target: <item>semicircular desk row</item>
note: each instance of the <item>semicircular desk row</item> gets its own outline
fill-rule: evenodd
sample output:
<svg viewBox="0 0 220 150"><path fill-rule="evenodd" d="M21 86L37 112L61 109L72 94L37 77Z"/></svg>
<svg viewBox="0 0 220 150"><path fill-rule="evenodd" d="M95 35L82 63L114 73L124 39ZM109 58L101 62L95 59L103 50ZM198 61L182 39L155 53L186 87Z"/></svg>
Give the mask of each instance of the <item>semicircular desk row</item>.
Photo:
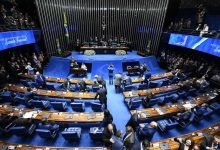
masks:
<svg viewBox="0 0 220 150"><path fill-rule="evenodd" d="M80 99L91 99L91 100L95 99L96 93L94 92L80 92L62 91L54 91L41 89L37 89L33 88L32 91L35 95L41 96L56 97L61 98ZM177 84L172 84L172 85L160 87L161 88L154 88L145 90L141 90L133 91L123 92L124 97L127 98L131 98L139 96L147 96L151 93L156 94L167 92L179 89L181 85ZM3 88L6 90L23 93L27 91L27 87L12 85L13 84L9 84ZM192 81L196 79L191 79L186 81L179 83L183 85L186 83L192 82L194 82Z"/></svg>
<svg viewBox="0 0 220 150"><path fill-rule="evenodd" d="M41 121L48 120L46 121L56 122L77 123L79 122L84 123L99 122L103 121L105 115L101 112L84 113L74 112L60 112L44 111L34 110L26 108L16 108L18 107L2 104L0 106L0 114L13 116L17 116L25 118L30 118ZM162 106L155 108L150 108L141 110L137 110L131 111L131 114L137 113L141 113L145 114L140 116L147 116L144 118L139 118L140 120L144 120L144 119L161 117L172 114L178 113L201 104L209 102L215 98L218 94L217 95L218 90L214 90L209 92L208 92L191 100L180 103L178 103L168 106Z"/></svg>
<svg viewBox="0 0 220 150"><path fill-rule="evenodd" d="M182 86L180 85L184 86L182 85L188 84L193 85L193 84L196 79L197 78L192 78L194 79L191 79L184 81L177 83L179 84L174 84L167 86L163 86L158 88L154 88L143 90L139 90L129 91L123 92L124 99L135 98L133 97L144 96L142 97L146 96L149 96L151 94L158 94L168 92L170 91L177 90Z"/></svg>
<svg viewBox="0 0 220 150"><path fill-rule="evenodd" d="M68 149L75 150L110 150L110 148L102 147L70 147L72 148L66 147L54 147L40 146L36 146L19 144L4 142L0 142L0 148L5 149L25 150L27 149L40 150L70 150ZM220 133L220 122L213 125L203 129L187 134L185 134L174 138L181 138L185 139L190 137L192 138L196 145L200 145L200 144L204 138L204 135L208 133L208 134L213 135L219 135ZM173 138L170 138L162 140L154 142L153 142L149 145L151 146L145 149L154 150L163 150L165 146L167 150L168 149L173 150L178 150L179 148L179 143L174 141Z"/></svg>
<svg viewBox="0 0 220 150"><path fill-rule="evenodd" d="M195 106L202 105L202 104L210 102L218 96L218 92L220 92L220 90L214 90L209 92L208 92L194 98L193 99L178 103L173 103L175 104L165 106L161 106L154 108L148 108L140 110L131 110L130 113L132 114L137 113L142 114L144 115L140 115L141 119L140 117L139 120L143 120L155 118L159 118L167 116L172 114L176 114L183 111L188 110L195 107Z"/></svg>
<svg viewBox="0 0 220 150"><path fill-rule="evenodd" d="M174 75L173 74L172 72L166 72L168 73L163 73L159 75L153 75L150 79L151 81L156 80L157 80L161 79L166 78ZM63 83L65 80L65 78L60 78L46 77L46 81L48 82ZM24 74L20 74L18 75L22 78L34 79L34 75L31 75L26 73ZM142 77L140 78L132 78L132 83L139 83L144 81L144 78ZM76 84L80 82L80 80L74 79L70 79L70 83L72 84ZM95 84L94 83L94 81L92 80L85 80L86 84L91 85Z"/></svg>

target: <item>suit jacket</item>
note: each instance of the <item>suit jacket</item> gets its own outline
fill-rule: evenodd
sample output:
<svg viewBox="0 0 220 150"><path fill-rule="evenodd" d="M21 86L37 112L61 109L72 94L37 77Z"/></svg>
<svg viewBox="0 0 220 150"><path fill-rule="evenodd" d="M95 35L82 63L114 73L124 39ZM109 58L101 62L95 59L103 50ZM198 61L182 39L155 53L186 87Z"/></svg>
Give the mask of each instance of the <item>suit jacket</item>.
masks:
<svg viewBox="0 0 220 150"><path fill-rule="evenodd" d="M181 141L181 142L175 138L174 140L179 143L179 147L178 150L184 150L185 144L185 142ZM193 150L193 147L189 147L189 149L187 150Z"/></svg>
<svg viewBox="0 0 220 150"><path fill-rule="evenodd" d="M98 90L95 97L96 100L99 95L99 100L101 104L102 104L107 101L107 90L104 88L102 88Z"/></svg>
<svg viewBox="0 0 220 150"><path fill-rule="evenodd" d="M202 150L206 150L206 147L212 147L213 142L214 138L214 136L209 134L210 133L205 133L203 134L204 138L202 142L201 141L200 149ZM217 149L220 149L220 145L219 148Z"/></svg>
<svg viewBox="0 0 220 150"><path fill-rule="evenodd" d="M150 140L154 137L153 136L157 130L155 129L157 128L153 128L149 125L151 124L146 124L144 127L139 129L139 133L142 138L146 138L147 140L152 141Z"/></svg>
<svg viewBox="0 0 220 150"><path fill-rule="evenodd" d="M113 145L112 143L112 148L110 149L115 150L123 150L124 147L123 142L122 140L115 136L112 136L112 137L114 141Z"/></svg>
<svg viewBox="0 0 220 150"><path fill-rule="evenodd" d="M130 119L127 123L126 126L131 126L135 132L139 126L138 117L138 116L139 115L135 114L133 115L132 115Z"/></svg>
<svg viewBox="0 0 220 150"><path fill-rule="evenodd" d="M40 86L45 86L46 84L46 80L44 76L42 75L38 76L35 77L35 82Z"/></svg>
<svg viewBox="0 0 220 150"><path fill-rule="evenodd" d="M132 150L132 148L135 142L135 136L134 132L130 132L132 133L126 133L123 139L124 141L124 145L126 148L126 150Z"/></svg>
<svg viewBox="0 0 220 150"><path fill-rule="evenodd" d="M68 81L64 81L64 83L62 85L63 89L68 90L70 89L70 82Z"/></svg>
<svg viewBox="0 0 220 150"><path fill-rule="evenodd" d="M81 91L85 91L86 89L86 82L85 81L81 81L79 84L80 88Z"/></svg>
<svg viewBox="0 0 220 150"><path fill-rule="evenodd" d="M103 132L103 137L102 138L104 142L107 147L111 146L112 144L110 141L110 140L112 137L113 136L116 134L117 130L115 124L113 124L113 132L109 132L108 128L106 126Z"/></svg>

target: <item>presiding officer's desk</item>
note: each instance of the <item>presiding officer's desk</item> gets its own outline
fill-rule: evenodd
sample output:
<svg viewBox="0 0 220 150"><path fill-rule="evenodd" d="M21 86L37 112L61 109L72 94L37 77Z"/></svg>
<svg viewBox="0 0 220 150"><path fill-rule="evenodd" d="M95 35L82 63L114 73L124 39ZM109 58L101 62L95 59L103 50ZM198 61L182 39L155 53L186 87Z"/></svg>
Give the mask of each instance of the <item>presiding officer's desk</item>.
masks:
<svg viewBox="0 0 220 150"><path fill-rule="evenodd" d="M156 88L143 90L139 90L131 91L123 92L124 98L127 99L140 96L143 97L149 96L151 94L156 94L163 93L179 89L180 87L180 85L178 84L172 84L172 85L160 87L161 88ZM188 80L181 82L179 83L182 84L189 83L193 83L196 79L192 79Z"/></svg>
<svg viewBox="0 0 220 150"><path fill-rule="evenodd" d="M49 77L45 77L47 82L51 82L62 83L65 81L65 78L57 78ZM26 73L24 74L20 74L18 75L22 78L34 79L34 75L31 75ZM75 79L71 79L69 80L71 84L76 84L80 82L80 80ZM94 83L94 81L90 80L85 80L86 84L89 85L93 85Z"/></svg>
<svg viewBox="0 0 220 150"><path fill-rule="evenodd" d="M166 72L168 73L163 73L159 75L153 75L150 79L150 81L157 80L170 77L174 75L173 74L172 72ZM140 78L132 78L132 83L139 83L144 81L144 78L142 77Z"/></svg>
<svg viewBox="0 0 220 150"><path fill-rule="evenodd" d="M213 135L220 135L220 122L218 123L217 123L213 125L203 129L187 134L185 134L174 138L180 138L184 139L188 138L192 138L193 142L194 140L195 145L200 146L200 144L204 138L204 133L207 133ZM179 143L173 140L173 138L170 138L166 139L158 141L151 143L151 146L148 148L151 150L162 150L161 145L166 145L170 148L168 149L174 150L178 150L179 148Z"/></svg>
<svg viewBox="0 0 220 150"><path fill-rule="evenodd" d="M125 50L125 51L129 50L129 47L123 46L83 46L79 48L82 50L92 50L90 49L95 50L101 50L99 51L106 50Z"/></svg>
<svg viewBox="0 0 220 150"><path fill-rule="evenodd" d="M65 123L69 124L78 123L99 123L103 121L104 115L102 112L80 113L82 112L58 112L46 111L34 110L26 108L17 108L16 106L12 106L8 105L0 104L0 114L5 115L15 116L23 118L31 118L37 121L42 121L46 120L49 122Z"/></svg>
<svg viewBox="0 0 220 150"><path fill-rule="evenodd" d="M218 95L216 91L214 90L201 95L201 96L196 97L190 100L179 103L172 104L172 105L156 107L157 108L149 108L138 110L133 110L131 112L130 110L131 114L137 113L142 114L144 115L140 115L139 121L143 120L155 118L160 118L174 114L176 114L183 111L187 110L196 106L201 105L204 103L210 102L212 100Z"/></svg>
<svg viewBox="0 0 220 150"><path fill-rule="evenodd" d="M94 100L94 99L96 95L96 93L92 92L74 92L66 91L68 92L60 91L55 91L39 89L32 89L32 91L35 95L42 96L54 97L61 98L78 99L86 99L90 100L88 99ZM4 87L5 91L6 90L17 92L23 93L27 91L27 87L12 85L10 84Z"/></svg>

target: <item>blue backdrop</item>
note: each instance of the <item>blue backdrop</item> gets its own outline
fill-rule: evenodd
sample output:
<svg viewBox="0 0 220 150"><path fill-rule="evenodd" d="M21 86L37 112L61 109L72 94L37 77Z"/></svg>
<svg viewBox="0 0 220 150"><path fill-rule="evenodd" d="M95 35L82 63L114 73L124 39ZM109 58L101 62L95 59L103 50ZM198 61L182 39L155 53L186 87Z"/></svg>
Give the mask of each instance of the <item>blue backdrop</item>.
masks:
<svg viewBox="0 0 220 150"><path fill-rule="evenodd" d="M179 46L188 48L196 50L203 52L220 57L220 39L209 38L197 36L188 35L180 34L173 34L173 33L170 35L169 44Z"/></svg>
<svg viewBox="0 0 220 150"><path fill-rule="evenodd" d="M32 30L25 30L23 31L18 31L2 32L0 34L0 51L6 49L18 46L29 44L35 43L35 38Z"/></svg>

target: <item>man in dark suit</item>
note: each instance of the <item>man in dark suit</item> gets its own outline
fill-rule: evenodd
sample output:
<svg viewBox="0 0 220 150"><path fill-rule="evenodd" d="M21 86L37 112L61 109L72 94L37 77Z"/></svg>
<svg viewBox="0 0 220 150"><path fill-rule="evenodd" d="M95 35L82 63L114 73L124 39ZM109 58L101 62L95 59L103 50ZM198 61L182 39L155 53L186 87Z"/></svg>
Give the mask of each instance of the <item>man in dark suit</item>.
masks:
<svg viewBox="0 0 220 150"><path fill-rule="evenodd" d="M154 137L153 136L157 130L157 123L154 121L153 121L149 124L147 124L143 126L138 129L138 134L141 139L147 139L148 141L152 141L150 140Z"/></svg>
<svg viewBox="0 0 220 150"><path fill-rule="evenodd" d="M107 90L102 86L104 85L99 85L99 89L100 88L97 92L95 98L96 100L98 96L100 103L105 105L105 109L107 109Z"/></svg>
<svg viewBox="0 0 220 150"><path fill-rule="evenodd" d="M40 88L45 88L46 86L46 80L44 76L38 72L36 72L35 79L35 81Z"/></svg>
<svg viewBox="0 0 220 150"><path fill-rule="evenodd" d="M124 145L126 148L126 150L132 150L132 148L135 142L135 136L133 128L131 126L127 126L126 129L126 134L124 135L123 142L124 140Z"/></svg>
<svg viewBox="0 0 220 150"><path fill-rule="evenodd" d="M87 85L85 81L87 79L83 78L84 79L79 82L79 87L80 91L81 91L85 92L87 87Z"/></svg>
<svg viewBox="0 0 220 150"><path fill-rule="evenodd" d="M104 144L105 142L105 146L108 147L112 145L115 141L113 140L112 136L116 135L117 130L115 124L111 123L109 124L105 127L105 128L103 132L103 139L102 137Z"/></svg>
<svg viewBox="0 0 220 150"><path fill-rule="evenodd" d="M204 138L200 146L200 149L203 150L220 150L220 135L216 135L214 136L207 133L205 133L204 136Z"/></svg>
<svg viewBox="0 0 220 150"><path fill-rule="evenodd" d="M70 86L71 86L70 82L68 78L66 78L62 85L62 87L65 91L70 90Z"/></svg>
<svg viewBox="0 0 220 150"><path fill-rule="evenodd" d="M122 140L122 131L120 130L118 130L116 134L116 136L112 136L112 138L114 141L114 143L112 145L112 150L123 150L124 148Z"/></svg>
<svg viewBox="0 0 220 150"><path fill-rule="evenodd" d="M33 120L31 119L19 118L15 120L14 119L13 124L15 124L17 126L22 126L29 127L33 124Z"/></svg>
<svg viewBox="0 0 220 150"><path fill-rule="evenodd" d="M136 131L139 127L138 117L138 113L134 113L136 114L133 114L127 123L126 126L131 126L134 131Z"/></svg>

